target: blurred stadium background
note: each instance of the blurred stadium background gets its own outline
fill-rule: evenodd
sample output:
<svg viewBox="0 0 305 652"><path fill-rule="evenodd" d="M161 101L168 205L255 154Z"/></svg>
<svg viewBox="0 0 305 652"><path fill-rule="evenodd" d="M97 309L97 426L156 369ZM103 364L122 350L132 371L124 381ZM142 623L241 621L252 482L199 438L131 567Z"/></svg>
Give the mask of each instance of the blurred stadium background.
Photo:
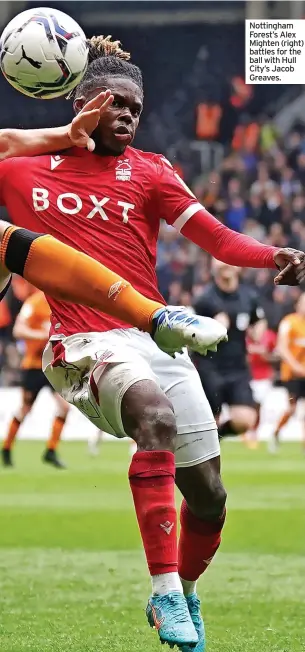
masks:
<svg viewBox="0 0 305 652"><path fill-rule="evenodd" d="M145 75L145 109L135 146L165 154L206 207L227 225L269 244L305 249L305 86L250 86L244 84L244 18L304 18L305 2L158 1L136 2L2 2L0 6L0 28L23 9L50 4L72 15L88 34L109 33L121 40ZM155 636L146 627L143 611L149 588L127 481L128 451L126 444L106 443L97 458L88 457L85 442L63 443L63 453L69 469L61 474L40 464L41 443L24 441L16 446L16 469L0 472L0 525L1 639L4 652L46 651L99 652L114 650L154 652L159 646ZM241 444L228 442L223 445L225 479L229 494L229 515L222 550L200 586L208 629L209 650L216 652L304 652L305 504L304 462L299 443L286 443L278 456L269 457L264 445L253 451ZM209 257L165 224L161 227L158 254L159 287L170 304L192 305L211 279ZM13 341L12 326L23 302L31 290L23 280L15 278L8 299L0 304L0 437L4 435L19 398L21 343ZM68 123L72 116L70 103L64 100L41 102L21 96L0 78L1 109L0 128L53 126ZM293 310L301 288L274 288L272 272L247 270L243 272L243 281L257 290L271 330L276 332L281 318ZM33 413L23 427L21 439L45 439L54 411L53 400L45 389ZM269 398L261 434L264 439L288 400L282 390L273 390ZM71 412L63 439L86 439L92 428L81 416ZM302 410L282 434L291 441L301 439ZM0 209L1 217L10 217Z"/></svg>

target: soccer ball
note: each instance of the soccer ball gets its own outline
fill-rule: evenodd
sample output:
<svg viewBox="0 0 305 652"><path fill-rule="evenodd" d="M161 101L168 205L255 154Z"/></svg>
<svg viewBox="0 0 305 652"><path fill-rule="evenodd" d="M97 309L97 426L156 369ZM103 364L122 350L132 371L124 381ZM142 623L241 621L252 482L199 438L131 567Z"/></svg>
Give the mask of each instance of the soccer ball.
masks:
<svg viewBox="0 0 305 652"><path fill-rule="evenodd" d="M0 61L1 69L5 77L13 87L26 95L41 99L50 99L66 95L80 82L86 70L88 62L88 49L84 32L73 18L60 11L44 7L24 11L11 20L4 30L0 40Z"/></svg>

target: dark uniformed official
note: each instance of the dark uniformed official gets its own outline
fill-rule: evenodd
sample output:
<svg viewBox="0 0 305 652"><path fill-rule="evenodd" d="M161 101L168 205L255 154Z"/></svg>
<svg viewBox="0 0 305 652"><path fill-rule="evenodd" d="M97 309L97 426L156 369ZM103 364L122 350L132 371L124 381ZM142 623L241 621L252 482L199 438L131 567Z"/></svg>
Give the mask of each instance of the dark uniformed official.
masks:
<svg viewBox="0 0 305 652"><path fill-rule="evenodd" d="M220 436L242 433L254 427L257 419L257 414L250 384L251 377L247 361L246 338L248 328L264 317L264 310L260 307L256 291L245 284L240 283L239 276L239 268L230 266L214 259L212 263L213 280L196 302L195 309L198 314L215 318L222 322L228 329L228 343L221 343L218 348L218 352L205 358L196 354L195 363L199 372L203 386L215 416L219 416L223 404L228 404L230 411L229 420L218 428Z"/></svg>

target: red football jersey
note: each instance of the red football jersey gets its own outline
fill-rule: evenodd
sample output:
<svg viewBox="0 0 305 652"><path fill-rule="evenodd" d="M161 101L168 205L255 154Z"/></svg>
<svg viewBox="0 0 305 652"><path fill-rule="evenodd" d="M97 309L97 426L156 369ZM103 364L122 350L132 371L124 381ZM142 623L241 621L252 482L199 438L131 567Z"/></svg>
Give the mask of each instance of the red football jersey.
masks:
<svg viewBox="0 0 305 652"><path fill-rule="evenodd" d="M202 207L171 166L163 156L144 152L128 147L122 156L102 157L79 148L73 148L58 155L46 155L30 158L23 157L6 160L0 163L0 203L6 206L12 221L17 225L38 232L51 234L63 242L89 255L124 277L139 291L150 299L164 301L158 291L155 268L156 250L160 219L164 218L170 225L176 224L178 228ZM58 301L48 297L52 312L52 332L68 335L76 332L101 331L127 326L123 322L89 308Z"/></svg>
<svg viewBox="0 0 305 652"><path fill-rule="evenodd" d="M249 363L253 380L264 380L272 378L274 374L274 371L271 362L267 361L262 354L255 352L251 352L251 344L258 344L248 336L247 343L249 350ZM263 347L266 353L271 353L275 350L277 336L274 332L268 329L263 334L259 343L259 345Z"/></svg>

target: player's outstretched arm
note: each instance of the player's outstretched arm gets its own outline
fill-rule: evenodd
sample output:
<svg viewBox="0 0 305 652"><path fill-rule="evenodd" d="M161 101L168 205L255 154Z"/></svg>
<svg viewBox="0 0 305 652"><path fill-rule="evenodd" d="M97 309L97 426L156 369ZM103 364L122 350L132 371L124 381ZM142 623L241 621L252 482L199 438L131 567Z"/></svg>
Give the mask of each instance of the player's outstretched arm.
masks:
<svg viewBox="0 0 305 652"><path fill-rule="evenodd" d="M279 269L279 273L275 279L275 284L285 284L289 285L298 284L305 279L305 253L288 248L282 249L265 245L248 236L236 232L226 227L203 207L172 167L169 161L160 155L156 162L157 176L155 182L155 195L157 202L157 210L162 217L190 240L219 260L231 265L245 267Z"/></svg>
<svg viewBox="0 0 305 652"><path fill-rule="evenodd" d="M305 256L304 252L288 248L281 249L263 244L253 238L236 232L225 226L198 204L198 210L181 226L180 230L186 237L218 259L230 265L245 267L277 269L281 270L275 280L275 284L296 284L304 279L305 272L304 268Z"/></svg>
<svg viewBox="0 0 305 652"><path fill-rule="evenodd" d="M93 151L95 144L91 136L97 125L101 115L113 101L113 97L109 90L101 93L87 103L70 124L62 127L52 128L23 130L13 129L6 129L0 130L0 161L8 158L24 156L34 156L63 150L73 146L83 147Z"/></svg>
<svg viewBox="0 0 305 652"><path fill-rule="evenodd" d="M161 303L147 299L133 288L125 279L86 255L60 242L51 236L38 234L31 231L13 226L3 220L0 224L0 267L6 275L7 284L10 272L17 273L48 295L60 300L68 301L94 308L120 319L145 331L152 332L152 316L159 309L164 307Z"/></svg>

